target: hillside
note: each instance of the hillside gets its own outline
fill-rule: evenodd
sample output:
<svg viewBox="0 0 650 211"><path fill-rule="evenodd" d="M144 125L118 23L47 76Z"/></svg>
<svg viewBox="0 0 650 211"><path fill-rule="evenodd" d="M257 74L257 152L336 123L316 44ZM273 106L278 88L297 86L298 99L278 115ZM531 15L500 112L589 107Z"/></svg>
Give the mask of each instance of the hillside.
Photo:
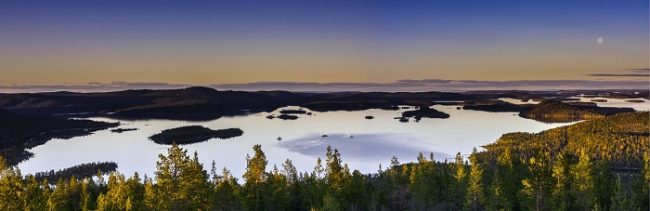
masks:
<svg viewBox="0 0 650 211"><path fill-rule="evenodd" d="M610 108L587 105L573 104L552 100L547 100L533 106L521 112L519 116L546 122L568 122L580 120L587 120L601 118L611 115L624 112L633 112L634 110L630 108Z"/></svg>
<svg viewBox="0 0 650 211"><path fill-rule="evenodd" d="M484 153L495 156L502 152L506 148L510 148L516 154L525 159L539 152L548 152L554 155L564 152L577 156L581 150L585 150L587 154L596 160L605 160L620 168L638 168L642 160L643 154L650 151L650 112L636 112L634 113L624 113L605 118L597 119L583 122L568 126L547 130L536 134L526 133L511 133L505 134L494 143L484 146L488 150Z"/></svg>
<svg viewBox="0 0 650 211"><path fill-rule="evenodd" d="M86 135L96 131L118 126L118 123L113 123L99 122L87 120L70 120L61 118L47 117L36 117L16 114L5 110L0 109L0 154L7 158L9 163L14 164L30 157L32 155L25 150L39 145L43 144L53 138L70 138L76 136Z"/></svg>

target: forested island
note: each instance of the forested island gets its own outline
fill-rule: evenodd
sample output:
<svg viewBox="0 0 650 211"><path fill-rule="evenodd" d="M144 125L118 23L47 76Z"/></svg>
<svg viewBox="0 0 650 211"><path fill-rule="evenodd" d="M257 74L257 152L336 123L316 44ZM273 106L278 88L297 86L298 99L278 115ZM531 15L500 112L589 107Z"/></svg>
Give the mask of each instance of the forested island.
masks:
<svg viewBox="0 0 650 211"><path fill-rule="evenodd" d="M403 111L401 117L404 118L409 118L413 117L416 121L420 121L420 119L425 118L439 118L443 119L448 118L451 116L449 114L439 111L435 109L424 106L422 106L415 110L405 111Z"/></svg>
<svg viewBox="0 0 650 211"><path fill-rule="evenodd" d="M136 128L119 128L115 129L111 129L110 131L114 133L121 133L125 132L139 130Z"/></svg>
<svg viewBox="0 0 650 211"><path fill-rule="evenodd" d="M546 122L567 122L581 120L595 119L619 113L628 112L632 112L635 110L631 108L611 108L594 106L564 103L559 101L547 100L533 106L531 108L520 113L520 116Z"/></svg>
<svg viewBox="0 0 650 211"><path fill-rule="evenodd" d="M522 104L518 105L501 101L490 101L486 103L470 104L463 106L463 109L484 111L491 112L518 112L521 117L544 122L568 122L601 118L616 114L635 111L631 108L600 107L590 102L564 102L556 100L544 100L537 104Z"/></svg>
<svg viewBox="0 0 650 211"><path fill-rule="evenodd" d="M285 114L280 114L282 115L278 115L276 118L283 120L295 120L299 118L299 117L295 115Z"/></svg>
<svg viewBox="0 0 650 211"><path fill-rule="evenodd" d="M118 173L111 173L106 180L101 174L97 180L75 178L59 179L54 187L38 181L33 175L23 176L16 167L0 165L0 210L303 210L645 210L649 209L650 173L650 112L636 112L591 120L534 134L522 133L506 134L495 143L485 146L485 151L475 152L467 156L459 154L452 160L434 160L432 155L419 154L415 163L401 163L394 157L390 165L373 174L365 174L349 168L343 161L343 156L335 149L327 148L325 160L317 159L312 172L298 172L289 159L280 166L269 167L265 153L259 145L254 146L241 181L226 169L219 171L213 165L209 173L199 161L198 155L190 156L186 150L173 144L165 155L160 155L155 174L144 179L137 174L127 177Z"/></svg>
<svg viewBox="0 0 650 211"><path fill-rule="evenodd" d="M150 139L159 144L168 144L166 145L176 144L181 145L195 143L206 141L213 138L224 139L232 138L243 135L243 131L238 128L233 128L214 130L202 126L198 126L186 126L164 130L160 133L151 136Z"/></svg>
<svg viewBox="0 0 650 211"><path fill-rule="evenodd" d="M79 178L89 178L95 176L99 174L107 174L116 171L118 166L115 162L95 162L91 163L86 163L73 166L68 168L57 170L52 170L44 172L39 172L34 174L35 179L39 181L47 181L53 184L60 179Z"/></svg>

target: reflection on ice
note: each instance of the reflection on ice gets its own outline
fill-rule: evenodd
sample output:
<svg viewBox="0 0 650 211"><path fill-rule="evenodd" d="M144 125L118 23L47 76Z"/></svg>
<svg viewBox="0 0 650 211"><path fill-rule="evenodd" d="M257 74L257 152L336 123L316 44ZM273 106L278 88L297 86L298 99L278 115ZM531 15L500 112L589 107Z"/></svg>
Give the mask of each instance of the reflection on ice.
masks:
<svg viewBox="0 0 650 211"><path fill-rule="evenodd" d="M328 146L340 150L344 158L356 160L365 160L369 161L376 160L383 160L395 156L399 158L406 158L415 156L423 150L412 143L418 143L418 139L407 134L382 133L360 134L339 134L327 134L326 136L319 134L309 134L296 139L280 142L280 146L286 148L290 151L310 156L322 156ZM435 159L442 160L451 156L441 152L434 152ZM430 152L422 151L427 154Z"/></svg>

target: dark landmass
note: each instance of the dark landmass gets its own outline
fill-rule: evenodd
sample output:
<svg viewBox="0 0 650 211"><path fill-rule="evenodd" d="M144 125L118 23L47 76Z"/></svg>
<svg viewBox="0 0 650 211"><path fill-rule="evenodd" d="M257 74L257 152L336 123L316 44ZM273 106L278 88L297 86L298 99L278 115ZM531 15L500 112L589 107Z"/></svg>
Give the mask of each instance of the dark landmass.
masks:
<svg viewBox="0 0 650 211"><path fill-rule="evenodd" d="M307 114L308 112L304 110L300 109L284 109L279 111L281 115L282 114Z"/></svg>
<svg viewBox="0 0 650 211"><path fill-rule="evenodd" d="M594 98L598 97L607 98L620 99L635 98L639 98L650 99L650 92L647 90L632 90L628 91L616 90L612 90L608 91L602 91L586 92L584 93L584 97L589 98Z"/></svg>
<svg viewBox="0 0 650 211"><path fill-rule="evenodd" d="M6 158L9 164L14 165L32 156L32 154L26 150L45 143L54 138L66 139L78 136L88 135L96 131L118 126L119 123L98 122L89 120L71 120L62 118L21 115L0 109L0 154Z"/></svg>
<svg viewBox="0 0 650 211"><path fill-rule="evenodd" d="M577 156L580 150L584 149L589 156L596 160L609 160L616 168L623 169L626 167L640 168L644 152L650 150L650 116L650 112L629 112L603 118L582 122L567 126L547 130L536 134L519 132L505 134L494 143L484 146L487 150L486 154L493 154L494 157L508 147L523 158L531 157L536 152L548 152L555 155L561 151L566 151L573 155Z"/></svg>
<svg viewBox="0 0 650 211"><path fill-rule="evenodd" d="M265 117L268 119L273 119L277 118L273 115L269 115Z"/></svg>
<svg viewBox="0 0 650 211"><path fill-rule="evenodd" d="M420 107L420 108L416 110L406 111L402 113L402 117L404 118L408 118L412 117L417 121L418 121L423 118L441 118L443 119L448 118L451 116L449 114L427 107Z"/></svg>
<svg viewBox="0 0 650 211"><path fill-rule="evenodd" d="M557 101L544 101L534 106L528 110L520 112L519 116L526 118L533 119L544 122L568 122L582 120L596 119L624 112L634 112L634 109L630 108L619 108L601 107L579 104L570 104Z"/></svg>
<svg viewBox="0 0 650 211"><path fill-rule="evenodd" d="M374 119L374 116L368 115L369 116L365 116L364 118L370 120Z"/></svg>
<svg viewBox="0 0 650 211"><path fill-rule="evenodd" d="M213 138L226 139L235 137L243 135L243 130L236 128L222 129L218 130L214 130L201 126L185 126L176 128L164 130L160 133L154 135L149 138L155 142L155 143L168 145L175 144L181 145L202 142Z"/></svg>
<svg viewBox="0 0 650 211"><path fill-rule="evenodd" d="M352 102L344 101L327 101L325 102L312 102L301 105L304 107L314 111L324 112L331 111L358 111L371 109L394 110L400 109L393 103L389 101L370 102L356 101L350 101Z"/></svg>
<svg viewBox="0 0 650 211"><path fill-rule="evenodd" d="M112 132L115 133L120 133L130 131L134 131L139 129L136 128L118 128L116 129L109 130Z"/></svg>
<svg viewBox="0 0 650 211"><path fill-rule="evenodd" d="M629 99L627 100L626 101L626 102L637 103L643 103L647 101L636 99Z"/></svg>
<svg viewBox="0 0 650 211"><path fill-rule="evenodd" d="M115 162L95 162L93 163L87 163L76 165L72 167L59 170L52 170L44 172L38 172L33 175L38 181L42 181L47 179L50 184L54 184L60 179L64 179L68 180L73 177L79 179L85 178L89 178L97 175L98 173L105 174L116 171L118 166Z"/></svg>
<svg viewBox="0 0 650 211"><path fill-rule="evenodd" d="M198 87L168 90L131 90L112 92L90 93L56 92L25 94L0 94L0 108L6 109L16 113L37 116L48 116L78 117L101 116L122 119L162 119L185 120L211 120L226 116L235 116L261 112L270 112L282 107L291 106L299 106L315 111L323 112L330 111L353 111L371 109L379 109L398 110L400 105L415 106L429 106L437 104L454 105L460 105L464 102L469 102L506 97L508 98L541 100L570 98L578 95L593 96L637 98L648 98L648 90L596 90L542 91L476 91L456 93L448 92L346 92L324 93L298 93L282 91L263 91L255 92L233 91L218 91L212 88Z"/></svg>
<svg viewBox="0 0 650 211"><path fill-rule="evenodd" d="M284 120L295 120L299 118L298 116L286 114L282 114L276 117L276 118Z"/></svg>
<svg viewBox="0 0 650 211"><path fill-rule="evenodd" d="M592 99L589 101L594 102L608 102L608 100L606 99Z"/></svg>
<svg viewBox="0 0 650 211"><path fill-rule="evenodd" d="M556 100L545 100L538 104L514 104L501 101L491 102L487 104L470 104L463 106L463 109L484 111L491 112L519 112L519 116L526 118L544 122L567 122L599 118L625 112L634 112L634 109L630 108L599 107L593 102L563 102Z"/></svg>

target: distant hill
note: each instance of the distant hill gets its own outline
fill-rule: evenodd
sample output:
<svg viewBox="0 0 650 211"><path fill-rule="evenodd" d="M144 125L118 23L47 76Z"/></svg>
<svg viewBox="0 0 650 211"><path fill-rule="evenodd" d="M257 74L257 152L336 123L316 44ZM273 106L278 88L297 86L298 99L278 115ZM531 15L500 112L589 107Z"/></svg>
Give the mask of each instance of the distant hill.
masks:
<svg viewBox="0 0 650 211"><path fill-rule="evenodd" d="M0 108L31 115L58 116L108 116L118 118L146 119L151 118L193 120L205 120L214 119L224 116L232 116L261 111L271 111L284 106L293 105L302 106L317 111L344 110L360 110L372 108L382 108L393 109L397 105L401 104L430 102L436 100L455 100L472 99L472 97L456 93L434 92L412 93L359 93L355 92L337 93L295 93L283 91L263 91L255 92L233 91L218 91L212 88L200 87L189 87L191 88L168 90L130 90L114 92L94 93L79 93L65 92L22 94L0 94Z"/></svg>
<svg viewBox="0 0 650 211"><path fill-rule="evenodd" d="M605 96L634 97L642 97L648 91L582 91L578 90L570 91L482 91L457 93L449 92L347 92L325 93L304 93L281 91L260 91L256 92L234 91L221 91L205 87L189 87L189 88L165 90L131 90L95 93L56 92L25 94L0 94L0 107L17 113L42 116L57 116L76 117L99 116L128 119L166 119L189 120L211 120L226 116L244 115L255 112L270 111L286 106L301 106L314 111L360 110L371 109L397 109L399 105L426 106L437 104L458 104L462 101L468 102L505 97L539 100L544 99L562 99L582 94ZM506 108L502 106L496 110L519 110L517 106Z"/></svg>

